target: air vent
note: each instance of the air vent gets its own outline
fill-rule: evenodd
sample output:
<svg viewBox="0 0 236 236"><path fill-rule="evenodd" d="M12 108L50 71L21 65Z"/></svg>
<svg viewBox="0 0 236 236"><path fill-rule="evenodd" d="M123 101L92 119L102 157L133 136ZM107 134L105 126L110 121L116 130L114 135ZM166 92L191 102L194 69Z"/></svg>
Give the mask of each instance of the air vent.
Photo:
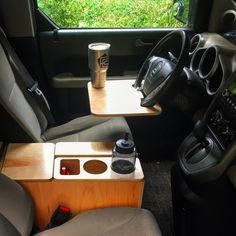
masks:
<svg viewBox="0 0 236 236"><path fill-rule="evenodd" d="M223 81L223 71L218 57L219 55L219 48L215 46L214 47L210 47L206 50L202 56L199 67L199 77L206 80L206 86L207 92L209 95L213 95L217 92L221 85Z"/></svg>
<svg viewBox="0 0 236 236"><path fill-rule="evenodd" d="M194 52L198 49L200 45L202 40L200 39L202 38L200 34L195 35L191 40L190 43L190 53L189 53L190 55L194 54Z"/></svg>
<svg viewBox="0 0 236 236"><path fill-rule="evenodd" d="M199 74L202 79L207 79L212 76L215 72L218 66L219 62L218 56L218 52L217 47L209 47L204 53L202 56L199 67Z"/></svg>
<svg viewBox="0 0 236 236"><path fill-rule="evenodd" d="M233 10L229 10L225 11L222 17L222 21L225 26L231 26L235 23L236 19L236 12Z"/></svg>
<svg viewBox="0 0 236 236"><path fill-rule="evenodd" d="M195 72L198 72L199 70L199 66L202 56L204 53L206 49L200 49L196 50L191 59L190 65L190 69Z"/></svg>

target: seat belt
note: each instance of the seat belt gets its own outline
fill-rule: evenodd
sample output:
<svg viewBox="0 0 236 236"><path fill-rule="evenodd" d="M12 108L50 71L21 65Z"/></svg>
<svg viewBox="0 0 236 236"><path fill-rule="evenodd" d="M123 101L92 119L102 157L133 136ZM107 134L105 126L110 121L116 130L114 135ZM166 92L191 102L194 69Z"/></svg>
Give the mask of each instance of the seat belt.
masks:
<svg viewBox="0 0 236 236"><path fill-rule="evenodd" d="M40 89L37 81L34 81L16 54L14 50L8 41L1 27L0 28L0 40L6 54L16 79L18 83L23 84L24 90L31 95L36 102L40 109L43 113L47 119L48 123L51 127L56 125L55 121L50 110L50 107L48 103L46 98L43 93Z"/></svg>

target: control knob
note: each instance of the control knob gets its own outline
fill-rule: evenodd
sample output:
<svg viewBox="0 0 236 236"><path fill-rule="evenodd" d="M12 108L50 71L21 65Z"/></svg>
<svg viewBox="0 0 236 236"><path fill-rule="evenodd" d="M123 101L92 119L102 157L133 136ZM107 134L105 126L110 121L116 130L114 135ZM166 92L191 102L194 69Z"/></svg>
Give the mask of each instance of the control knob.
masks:
<svg viewBox="0 0 236 236"><path fill-rule="evenodd" d="M222 96L227 98L228 97L230 96L230 91L227 89L226 89L222 92Z"/></svg>
<svg viewBox="0 0 236 236"><path fill-rule="evenodd" d="M229 125L228 127L229 122L228 120L222 119L217 123L217 130L220 134L225 135L229 132Z"/></svg>
<svg viewBox="0 0 236 236"><path fill-rule="evenodd" d="M223 116L221 112L219 112L221 111L217 109L212 115L211 119L210 119L213 125L216 125L222 120Z"/></svg>
<svg viewBox="0 0 236 236"><path fill-rule="evenodd" d="M235 136L235 131L231 129L230 131L229 129L229 133L228 131L225 137L227 142L229 142L233 140Z"/></svg>

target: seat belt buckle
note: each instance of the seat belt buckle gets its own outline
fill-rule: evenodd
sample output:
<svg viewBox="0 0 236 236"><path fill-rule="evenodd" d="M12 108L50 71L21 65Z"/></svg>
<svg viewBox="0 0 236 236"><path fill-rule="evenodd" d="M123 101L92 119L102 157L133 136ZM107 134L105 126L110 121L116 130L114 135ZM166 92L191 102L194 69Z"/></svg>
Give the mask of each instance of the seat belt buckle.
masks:
<svg viewBox="0 0 236 236"><path fill-rule="evenodd" d="M40 96L42 95L42 92L39 88L38 82L34 82L34 83L31 88L28 88L28 91L32 93L35 93Z"/></svg>

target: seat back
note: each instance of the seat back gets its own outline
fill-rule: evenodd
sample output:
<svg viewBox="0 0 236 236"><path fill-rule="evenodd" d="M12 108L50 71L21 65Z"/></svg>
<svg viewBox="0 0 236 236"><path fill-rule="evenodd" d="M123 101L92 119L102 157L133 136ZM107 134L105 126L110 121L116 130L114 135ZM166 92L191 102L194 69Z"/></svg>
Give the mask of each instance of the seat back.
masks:
<svg viewBox="0 0 236 236"><path fill-rule="evenodd" d="M12 70L5 53L1 44L0 47L0 103L2 106L34 141L39 142L41 141L41 128L38 119L29 103L26 99L23 93L20 88L16 82L15 77Z"/></svg>
<svg viewBox="0 0 236 236"><path fill-rule="evenodd" d="M26 236L30 235L33 226L34 218L34 206L33 202L31 198L19 184L0 173L0 235L13 236ZM9 234L4 234L7 232Z"/></svg>
<svg viewBox="0 0 236 236"><path fill-rule="evenodd" d="M16 78L10 62L9 61L16 60L13 64L17 63L19 68L25 68L12 48L10 44L4 38L4 40L2 40L6 43L0 42L0 104L4 109L19 125L22 129L33 141L38 142L42 142L41 135L47 128L48 124L47 118L41 110L37 103L28 92L25 87L23 83ZM5 38L3 31L0 26L1 35ZM9 60L9 53L14 54ZM23 77L26 73L20 71ZM7 51L8 47L11 52Z"/></svg>

